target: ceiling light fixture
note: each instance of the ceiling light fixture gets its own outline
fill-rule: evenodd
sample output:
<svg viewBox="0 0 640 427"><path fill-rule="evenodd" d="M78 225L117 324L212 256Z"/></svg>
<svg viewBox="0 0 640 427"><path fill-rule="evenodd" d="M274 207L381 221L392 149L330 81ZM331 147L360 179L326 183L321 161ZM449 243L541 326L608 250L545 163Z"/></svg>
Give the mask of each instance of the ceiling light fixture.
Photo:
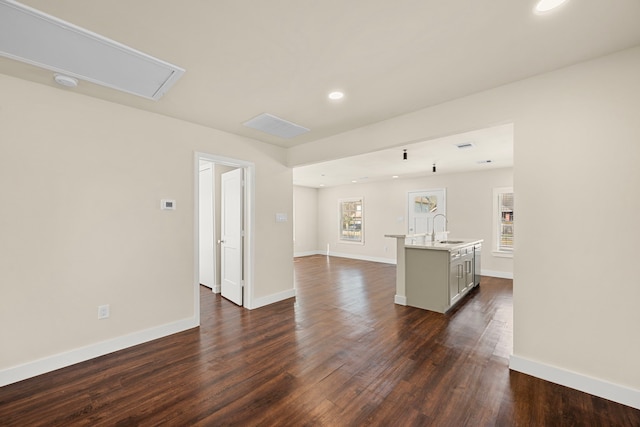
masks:
<svg viewBox="0 0 640 427"><path fill-rule="evenodd" d="M545 13L555 9L560 6L568 0L539 0L534 9L536 13Z"/></svg>
<svg viewBox="0 0 640 427"><path fill-rule="evenodd" d="M340 91L334 91L328 94L328 98L335 101L335 100L339 100L343 98L344 97L344 93Z"/></svg>
<svg viewBox="0 0 640 427"><path fill-rule="evenodd" d="M466 142L462 143L456 144L456 147L459 149L465 149L474 148L475 146L475 144L471 142Z"/></svg>
<svg viewBox="0 0 640 427"><path fill-rule="evenodd" d="M437 164L433 163L432 170L433 173L437 172L436 171L436 165Z"/></svg>
<svg viewBox="0 0 640 427"><path fill-rule="evenodd" d="M403 151L403 160L407 160L408 158L407 151L405 148Z"/></svg>

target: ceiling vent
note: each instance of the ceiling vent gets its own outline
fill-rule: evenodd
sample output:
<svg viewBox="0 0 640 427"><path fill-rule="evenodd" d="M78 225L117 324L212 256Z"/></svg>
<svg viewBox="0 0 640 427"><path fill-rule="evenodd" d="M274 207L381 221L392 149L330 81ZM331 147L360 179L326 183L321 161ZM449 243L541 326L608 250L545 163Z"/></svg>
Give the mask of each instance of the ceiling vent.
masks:
<svg viewBox="0 0 640 427"><path fill-rule="evenodd" d="M246 127L252 128L271 135L283 138L292 138L310 131L311 130L288 121L267 113L263 113L255 117L248 121L242 124Z"/></svg>
<svg viewBox="0 0 640 427"><path fill-rule="evenodd" d="M464 142L466 143L462 143L456 144L456 145L458 149L467 149L475 147L475 144L474 144L470 142Z"/></svg>
<svg viewBox="0 0 640 427"><path fill-rule="evenodd" d="M159 100L184 73L184 69L158 59L72 24L11 0L0 0L0 55L53 71L68 76L154 100Z"/></svg>

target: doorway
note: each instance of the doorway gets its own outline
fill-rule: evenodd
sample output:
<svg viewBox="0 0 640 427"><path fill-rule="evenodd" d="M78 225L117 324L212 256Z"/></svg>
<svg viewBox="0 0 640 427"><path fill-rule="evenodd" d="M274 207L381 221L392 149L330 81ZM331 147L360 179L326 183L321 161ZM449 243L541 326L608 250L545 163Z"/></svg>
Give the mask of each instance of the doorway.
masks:
<svg viewBox="0 0 640 427"><path fill-rule="evenodd" d="M223 274L224 266L220 264L221 248L220 215L216 215L214 209L219 209L221 189L221 179L215 179L225 171L240 170L243 177L243 192L241 196L242 220L240 225L242 244L241 251L242 263L239 274L242 279L240 291L241 299L239 305L249 308L253 308L254 246L253 232L255 221L253 210L255 195L255 164L246 161L214 155L208 153L196 152L194 157L195 167L194 221L195 235L194 278L195 276L194 307L199 315L199 300L200 284L210 287L213 292L221 292L221 282L218 278ZM213 219L201 221L203 214ZM213 286L209 286L213 277ZM203 279L210 283L202 283ZM207 187L210 181L212 186Z"/></svg>
<svg viewBox="0 0 640 427"><path fill-rule="evenodd" d="M434 231L434 222L435 216L441 214L446 216L446 189L442 189L416 190L408 192L407 203L407 234L411 235L418 234L425 234Z"/></svg>

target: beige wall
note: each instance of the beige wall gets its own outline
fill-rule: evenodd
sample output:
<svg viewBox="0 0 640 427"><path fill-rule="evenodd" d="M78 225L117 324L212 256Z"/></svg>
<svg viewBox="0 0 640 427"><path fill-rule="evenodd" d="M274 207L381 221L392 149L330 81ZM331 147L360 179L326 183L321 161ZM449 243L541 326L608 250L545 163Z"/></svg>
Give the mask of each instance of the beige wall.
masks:
<svg viewBox="0 0 640 427"><path fill-rule="evenodd" d="M275 224L274 213L283 211L292 217L292 170L283 165L284 152L276 147L154 114L139 111L73 93L0 75L0 193L3 204L0 220L0 378L3 370L34 361L182 320L194 318L194 275L194 152L204 152L256 163L254 298L258 299L293 291L292 246L292 224ZM97 320L97 306L110 303L111 317L106 320ZM177 211L160 211L161 198L176 199Z"/></svg>
<svg viewBox="0 0 640 427"><path fill-rule="evenodd" d="M640 373L636 363L640 358L640 342L637 338L637 327L640 323L640 286L634 270L640 233L637 216L640 211L640 198L636 197L640 180L640 78L640 47L464 98L292 149L288 152L290 165L300 165L445 135L502 123L515 123L514 187L516 196L516 257L514 261L514 357L554 369L630 389L639 407Z"/></svg>
<svg viewBox="0 0 640 427"><path fill-rule="evenodd" d="M407 234L407 195L409 191L445 188L448 225L450 237L485 239L482 268L484 272L504 276L511 277L513 270L512 258L497 258L491 254L491 248L495 246L493 231L493 188L513 186L513 172L510 168L467 173L449 174L438 174L421 178L401 179L318 189L318 249L325 251L329 243L331 253L343 256L360 258L386 262L396 262L396 245L394 239L384 237L385 234ZM343 198L364 196L365 240L363 245L340 242L338 233L339 227L338 200Z"/></svg>
<svg viewBox="0 0 640 427"><path fill-rule="evenodd" d="M294 186L294 256L301 256L310 255L318 252L317 234L318 226L318 190L311 188L298 186Z"/></svg>

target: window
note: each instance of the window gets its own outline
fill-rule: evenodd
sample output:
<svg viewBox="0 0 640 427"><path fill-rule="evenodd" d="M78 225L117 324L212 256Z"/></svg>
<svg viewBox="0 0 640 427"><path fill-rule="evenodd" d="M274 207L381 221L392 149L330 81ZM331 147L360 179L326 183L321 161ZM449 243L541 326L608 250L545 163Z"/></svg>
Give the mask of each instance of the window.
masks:
<svg viewBox="0 0 640 427"><path fill-rule="evenodd" d="M513 254L514 230L514 196L512 188L501 188L494 190L494 198L496 205L495 215L497 228L496 237L496 252L504 254Z"/></svg>
<svg viewBox="0 0 640 427"><path fill-rule="evenodd" d="M339 200L340 220L340 241L345 242L364 243L363 234L364 230L363 215L363 197Z"/></svg>

